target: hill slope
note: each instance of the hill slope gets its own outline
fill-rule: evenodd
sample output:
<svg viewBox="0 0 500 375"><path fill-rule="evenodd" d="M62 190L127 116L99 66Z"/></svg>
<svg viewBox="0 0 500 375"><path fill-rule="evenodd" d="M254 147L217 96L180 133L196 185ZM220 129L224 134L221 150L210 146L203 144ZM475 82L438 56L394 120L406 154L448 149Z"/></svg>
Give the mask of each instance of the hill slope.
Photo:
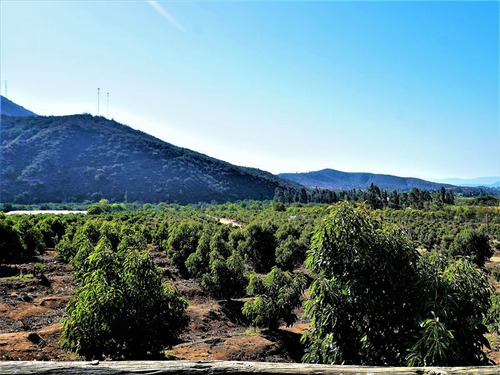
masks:
<svg viewBox="0 0 500 375"><path fill-rule="evenodd" d="M383 189L405 191L410 190L415 187L422 190L436 190L443 186L448 188L452 185L435 183L415 178L400 177L389 175L366 173L344 172L331 169L323 169L325 170L303 173L282 173L277 176L303 185L312 188L316 187L326 189L367 189L372 183Z"/></svg>
<svg viewBox="0 0 500 375"><path fill-rule="evenodd" d="M1 178L0 183L0 201L24 203L55 202L79 202L104 198L122 202L126 196L129 201L152 202L162 201L184 203L204 201L223 201L245 199L272 199L276 187L292 187L297 185L263 171L235 166L190 150L174 146L149 135L105 118L87 115L51 117L18 117L2 116L2 143L0 147Z"/></svg>
<svg viewBox="0 0 500 375"><path fill-rule="evenodd" d="M0 96L0 114L11 116L37 116L36 114L13 102L3 96Z"/></svg>
<svg viewBox="0 0 500 375"><path fill-rule="evenodd" d="M489 177L480 177L471 179L453 178L449 178L445 179L435 180L435 182L442 183L446 183L458 186L477 187L488 187L492 188L496 187L500 187L500 178L497 176L493 176Z"/></svg>

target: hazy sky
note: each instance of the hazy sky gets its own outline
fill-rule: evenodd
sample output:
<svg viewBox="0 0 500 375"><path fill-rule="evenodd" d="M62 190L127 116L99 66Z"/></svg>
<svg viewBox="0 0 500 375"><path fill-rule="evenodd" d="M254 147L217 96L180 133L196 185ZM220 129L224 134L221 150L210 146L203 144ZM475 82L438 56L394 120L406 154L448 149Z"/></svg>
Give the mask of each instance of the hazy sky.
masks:
<svg viewBox="0 0 500 375"><path fill-rule="evenodd" d="M276 173L316 170L328 167L345 171L364 171L426 178L491 176L500 174L499 69L499 2L301 2L179 1L175 2L133 1L1 1L1 90L4 94L4 80L8 80L8 98L41 115L87 113L97 114L97 87L101 87L101 115L106 115L106 92L110 93L109 115L116 120L173 143L240 165L256 167Z"/></svg>

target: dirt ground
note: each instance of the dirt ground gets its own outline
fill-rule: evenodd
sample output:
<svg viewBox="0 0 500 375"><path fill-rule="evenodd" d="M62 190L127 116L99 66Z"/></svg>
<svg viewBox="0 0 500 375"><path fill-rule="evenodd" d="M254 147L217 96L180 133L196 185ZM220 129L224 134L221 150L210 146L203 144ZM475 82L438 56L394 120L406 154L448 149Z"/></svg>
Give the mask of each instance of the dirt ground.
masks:
<svg viewBox="0 0 500 375"><path fill-rule="evenodd" d="M0 360L69 360L77 358L59 348L59 339L62 328L60 322L65 306L73 291L72 268L61 261L52 250L28 263L8 266L0 269L0 345ZM156 264L166 269L166 276L173 279L178 288L190 301L188 312L190 319L189 327L181 335L178 343L165 352L166 358L192 360L232 360L286 362L299 362L303 353L299 338L307 330L308 322L303 318L290 328L283 327L276 333L252 328L241 314L241 310L244 300L226 301L216 301L207 296L196 280L184 280L171 268L163 255L157 252L153 252ZM500 365L500 337L495 334L488 335L493 350L485 350L491 359ZM32 276L35 262L44 264L46 280L42 280ZM490 262L486 267L500 269L500 263ZM500 289L500 282L495 286ZM18 276L21 270L23 277Z"/></svg>
<svg viewBox="0 0 500 375"><path fill-rule="evenodd" d="M57 258L55 251L49 251L44 255L38 257L29 263L10 265L1 269L0 286L0 360L70 360L78 358L60 349L60 336L62 329L60 322L65 306L73 291L72 268ZM273 334L250 327L241 314L241 310L244 300L234 301L216 301L205 295L198 282L191 280L184 280L168 265L168 261L159 252L153 252L156 264L167 269L166 275L171 278L190 302L188 313L190 320L189 326L180 337L178 343L165 352L167 358L174 359L201 360L205 359L289 362L299 361L302 355L300 337L307 324L302 321L290 328L284 328ZM45 270L45 282L32 276L35 262L43 263ZM20 270L24 276L19 277Z"/></svg>

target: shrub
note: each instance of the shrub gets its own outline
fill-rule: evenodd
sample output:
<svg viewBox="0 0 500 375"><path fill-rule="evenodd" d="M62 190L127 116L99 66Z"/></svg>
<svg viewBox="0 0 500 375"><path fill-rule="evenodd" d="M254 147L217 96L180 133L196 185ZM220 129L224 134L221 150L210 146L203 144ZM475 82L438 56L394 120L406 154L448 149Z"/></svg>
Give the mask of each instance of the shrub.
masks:
<svg viewBox="0 0 500 375"><path fill-rule="evenodd" d="M15 225L15 227L19 232L21 236L26 247L25 257L26 256L30 257L42 253L45 249L45 245L42 234L38 227L35 224L33 220L29 217L24 217L19 219Z"/></svg>
<svg viewBox="0 0 500 375"><path fill-rule="evenodd" d="M420 258L419 266L420 270L420 279L417 285L422 292L420 308L416 314L419 324L416 331L414 343L408 351L407 359L409 366L453 365L478 365L487 363L487 357L482 351L483 346L490 347L484 335L488 331L483 322L487 315L491 304L491 290L485 274L471 262L464 258L456 260L449 259L438 253L430 253Z"/></svg>
<svg viewBox="0 0 500 375"><path fill-rule="evenodd" d="M210 234L208 231L204 231L200 238L195 252L191 253L186 260L185 265L187 272L191 277L202 277L203 273L207 273L211 270L209 268L210 254Z"/></svg>
<svg viewBox="0 0 500 375"><path fill-rule="evenodd" d="M61 239L65 232L65 228L63 223L59 217L55 215L43 219L38 222L37 226L40 230L43 237L43 241L46 247L50 248L54 248L57 242Z"/></svg>
<svg viewBox="0 0 500 375"><path fill-rule="evenodd" d="M246 302L242 310L243 314L252 321L253 326L265 327L272 331L276 331L279 327L281 321L285 322L287 326L290 326L296 321L297 317L294 313L294 309L300 306L300 299L306 283L305 278L301 275L292 276L290 273L283 271L275 266L263 281L256 273L251 274L247 291L248 294L257 296L252 302Z"/></svg>
<svg viewBox="0 0 500 375"><path fill-rule="evenodd" d="M244 255L247 262L258 272L268 272L275 264L275 255L276 243L274 233L276 229L275 226L269 223L252 223L243 229L244 240L239 242L239 248Z"/></svg>
<svg viewBox="0 0 500 375"><path fill-rule="evenodd" d="M196 251L201 233L201 225L192 221L184 220L174 227L171 231L165 247L167 250L167 255L173 265L178 268L181 273L185 275L187 274L185 263L190 254Z"/></svg>
<svg viewBox="0 0 500 375"><path fill-rule="evenodd" d="M483 267L486 261L493 255L493 251L489 243L488 235L483 231L479 230L467 229L459 233L449 247L449 254L453 256L460 256L469 258L474 263L480 267Z"/></svg>
<svg viewBox="0 0 500 375"><path fill-rule="evenodd" d="M500 334L500 293L494 290L491 294L491 306L488 312L487 316L484 321L490 331Z"/></svg>
<svg viewBox="0 0 500 375"><path fill-rule="evenodd" d="M311 318L311 330L302 338L307 346L304 360L310 362L374 365L471 365L484 364L487 359L480 349L489 342L483 337L487 329L482 323L490 305L489 299L490 291L485 275L466 259L456 260L434 253L421 258L405 237L395 229L371 218L368 214L346 203L341 203L331 209L323 224L317 228L306 264L317 277L310 290L310 298L306 303L306 315Z"/></svg>
<svg viewBox="0 0 500 375"><path fill-rule="evenodd" d="M18 230L14 227L13 223L9 220L0 220L0 263L9 263L21 259L25 257L26 249L25 245Z"/></svg>
<svg viewBox="0 0 500 375"><path fill-rule="evenodd" d="M245 269L243 259L236 249L234 250L230 257L226 259L214 249L210 254L209 273L204 274L202 278L202 287L212 296L217 299L224 299L228 300L237 296L239 296L243 293L247 280L245 276Z"/></svg>
<svg viewBox="0 0 500 375"><path fill-rule="evenodd" d="M113 252L109 243L96 247L86 259L84 268L88 271L82 277L83 282L78 286L75 293L67 305L63 321L63 332L61 338L61 347L89 359L108 357L114 359L139 358L160 353L164 347L172 342L187 324L187 302L171 284L161 284L161 275L154 265L153 261L147 252L132 249L119 254Z"/></svg>

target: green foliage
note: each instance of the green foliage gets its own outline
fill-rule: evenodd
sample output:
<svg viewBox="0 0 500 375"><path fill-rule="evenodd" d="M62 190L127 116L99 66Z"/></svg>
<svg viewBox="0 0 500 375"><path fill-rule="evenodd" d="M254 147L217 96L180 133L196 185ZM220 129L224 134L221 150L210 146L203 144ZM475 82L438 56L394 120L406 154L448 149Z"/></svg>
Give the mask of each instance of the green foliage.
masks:
<svg viewBox="0 0 500 375"><path fill-rule="evenodd" d="M495 332L500 335L500 292L494 290L491 294L491 305L487 315L484 321L490 331L491 332Z"/></svg>
<svg viewBox="0 0 500 375"><path fill-rule="evenodd" d="M199 153L172 145L144 133L105 118L85 115L20 118L2 115L2 142L0 149L3 165L9 168L0 180L3 202L35 203L42 202L81 202L88 200L94 202L104 197L113 202L129 201L154 202L166 201L182 203L209 202L214 200L223 202L241 199L272 199L276 187L293 187L297 185L279 178L267 172L235 166ZM120 209L119 205L98 203L89 208L89 214L98 214ZM57 168L53 167L57 160Z"/></svg>
<svg viewBox="0 0 500 375"><path fill-rule="evenodd" d="M113 221L104 221L100 227L99 231L101 238L106 237L110 242L112 249L116 250L121 240L121 232L122 226L119 222Z"/></svg>
<svg viewBox="0 0 500 375"><path fill-rule="evenodd" d="M366 213L347 204L342 203L333 208L323 224L317 228L306 264L318 276L310 290L310 298L306 303L306 313L311 319L311 329L303 339L307 346L304 360L310 362L383 365L464 365L485 363L485 357L480 348L488 342L483 336L486 331L482 321L488 311L490 290L486 278L479 269L465 259L453 260L434 253L421 258L408 241L397 230L371 218Z"/></svg>
<svg viewBox="0 0 500 375"><path fill-rule="evenodd" d="M293 276L289 273L274 267L264 280L261 280L259 276L255 274L251 274L247 291L248 294L257 296L252 302L246 302L242 310L243 314L252 321L253 326L265 327L275 332L279 327L281 321L285 322L287 326L290 326L296 321L297 317L294 313L294 309L300 306L300 299L306 284L305 278L301 275L297 275Z"/></svg>
<svg viewBox="0 0 500 375"><path fill-rule="evenodd" d="M30 217L25 215L22 219L18 220L14 227L19 231L21 236L26 247L26 251L25 256L32 256L40 254L45 250L45 245L41 231L35 223Z"/></svg>
<svg viewBox="0 0 500 375"><path fill-rule="evenodd" d="M357 364L388 364L401 362L406 350L405 343L411 336L411 331L407 328L413 324L413 312L416 304L413 286L417 279L416 261L418 255L404 237L392 227L382 227L380 223L369 219L366 213L342 202L332 209L324 224L318 228L313 238L313 244L305 264L318 276L310 290L310 298L306 303L306 315L311 318L311 331L304 338L308 348L303 360L310 362Z"/></svg>
<svg viewBox="0 0 500 375"><path fill-rule="evenodd" d="M493 250L490 245L488 236L484 231L467 229L459 233L449 247L449 254L452 256L460 256L468 258L479 267L483 267L485 263L493 254Z"/></svg>
<svg viewBox="0 0 500 375"><path fill-rule="evenodd" d="M225 259L229 257L234 249L229 238L231 233L229 227L226 225L219 226L215 228L211 225L204 226L196 251L190 254L185 263L186 268L190 276L195 277L202 277L203 274L210 272L210 254L213 252Z"/></svg>
<svg viewBox="0 0 500 375"><path fill-rule="evenodd" d="M208 231L204 231L201 236L199 240L198 245L195 252L191 253L188 257L185 263L186 270L191 277L196 277L200 278L205 273L209 272L210 239L211 235Z"/></svg>
<svg viewBox="0 0 500 375"><path fill-rule="evenodd" d="M293 225L289 223L286 223L279 227L275 234L277 246L275 251L276 263L280 269L291 271L298 265L302 264L305 259L306 253L309 247L310 229L301 227L301 225Z"/></svg>
<svg viewBox="0 0 500 375"><path fill-rule="evenodd" d="M87 213L90 215L98 215L104 213L110 212L111 211L111 207L108 200L102 198L99 202L93 205L89 206Z"/></svg>
<svg viewBox="0 0 500 375"><path fill-rule="evenodd" d="M66 308L66 313L63 319L63 332L61 338L61 347L89 359L109 357L113 359L137 359L160 353L165 346L174 340L187 323L186 307L188 303L171 284L161 284L161 274L155 267L152 259L147 252L132 249L119 253L113 251L108 241L105 237L94 250L83 261L81 280L74 294Z"/></svg>
<svg viewBox="0 0 500 375"><path fill-rule="evenodd" d="M60 242L56 246L56 250L61 257L67 262L70 262L77 252L82 242L89 241L92 245L96 245L100 238L100 229L101 222L96 220L88 220L76 228L74 234L70 230L65 234Z"/></svg>
<svg viewBox="0 0 500 375"><path fill-rule="evenodd" d="M408 366L423 366L436 364L449 363L450 360L455 360L455 358L448 358L449 354L454 355L457 351L457 343L452 331L448 330L445 324L440 321L439 318L433 315L433 317L424 320L421 325L422 329L421 330L419 339L409 351L408 360Z"/></svg>
<svg viewBox="0 0 500 375"><path fill-rule="evenodd" d="M239 248L244 255L247 262L258 272L268 272L275 264L275 257L276 241L274 235L276 228L272 223L268 222L262 223L251 223L243 230L243 240L239 244Z"/></svg>
<svg viewBox="0 0 500 375"><path fill-rule="evenodd" d="M26 247L23 241L20 233L18 229L14 227L13 222L9 220L0 218L0 264L13 262L17 260L23 259L26 255Z"/></svg>
<svg viewBox="0 0 500 375"><path fill-rule="evenodd" d="M451 365L475 365L487 363L487 359L482 350L483 346L489 347L488 340L483 336L487 329L483 322L487 315L491 304L490 298L491 290L486 277L483 272L465 258L455 260L447 258L440 254L430 253L422 257L419 262L420 274L420 279L417 285L422 294L420 308L417 315L420 323L415 335L416 341L409 350L407 359L410 366Z"/></svg>
<svg viewBox="0 0 500 375"><path fill-rule="evenodd" d="M37 226L41 232L45 246L49 248L54 248L59 241L65 233L65 227L63 222L59 217L54 215L55 216L50 216L38 221Z"/></svg>
<svg viewBox="0 0 500 375"><path fill-rule="evenodd" d="M245 274L244 260L237 250L234 250L231 255L226 260L221 254L215 250L210 253L209 272L204 274L202 278L202 287L213 297L217 299L224 299L229 300L232 298L242 295L247 281Z"/></svg>
<svg viewBox="0 0 500 375"><path fill-rule="evenodd" d="M190 254L196 251L201 233L202 226L198 223L188 220L184 220L173 227L171 231L165 247L167 250L167 255L173 265L178 268L182 274L188 274L185 263Z"/></svg>
<svg viewBox="0 0 500 375"><path fill-rule="evenodd" d="M160 222L156 224L152 237L153 244L159 247L160 247L160 249L165 251L166 249L162 248L162 244L165 243L165 245L168 239L169 235L169 225L168 221L163 219L163 220L158 221Z"/></svg>

